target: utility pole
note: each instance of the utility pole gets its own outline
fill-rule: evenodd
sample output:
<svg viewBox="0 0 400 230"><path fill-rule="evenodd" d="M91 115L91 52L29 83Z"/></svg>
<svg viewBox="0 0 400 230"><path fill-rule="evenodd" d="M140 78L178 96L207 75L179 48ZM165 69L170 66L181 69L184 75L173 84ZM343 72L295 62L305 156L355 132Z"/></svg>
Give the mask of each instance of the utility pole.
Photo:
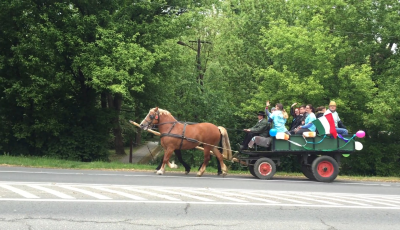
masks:
<svg viewBox="0 0 400 230"><path fill-rule="evenodd" d="M196 62L198 74L197 80L198 80L201 86L203 86L203 83L204 73L206 69L206 67L202 68L201 63L201 44L204 43L212 44L211 42L205 41L201 41L199 37L199 39L195 41L188 41L191 43L197 43L197 50L181 41L178 41L177 44L188 47L197 52L196 58ZM203 87L201 87L201 91L203 92Z"/></svg>

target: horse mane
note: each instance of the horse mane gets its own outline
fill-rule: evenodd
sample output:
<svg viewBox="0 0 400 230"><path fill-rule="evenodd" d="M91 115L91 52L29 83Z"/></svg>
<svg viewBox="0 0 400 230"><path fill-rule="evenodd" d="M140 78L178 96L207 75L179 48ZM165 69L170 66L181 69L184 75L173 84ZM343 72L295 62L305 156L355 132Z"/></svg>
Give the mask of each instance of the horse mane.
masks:
<svg viewBox="0 0 400 230"><path fill-rule="evenodd" d="M160 115L171 115L171 113L169 111L162 109L159 108L158 110ZM149 111L154 112L155 108L153 108Z"/></svg>

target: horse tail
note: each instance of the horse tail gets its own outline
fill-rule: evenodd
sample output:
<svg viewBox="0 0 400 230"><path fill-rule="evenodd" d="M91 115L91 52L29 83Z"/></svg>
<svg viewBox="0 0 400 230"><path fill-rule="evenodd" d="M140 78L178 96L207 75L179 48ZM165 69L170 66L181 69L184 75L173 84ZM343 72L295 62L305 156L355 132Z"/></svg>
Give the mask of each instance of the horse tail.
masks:
<svg viewBox="0 0 400 230"><path fill-rule="evenodd" d="M224 127L220 126L217 127L219 128L222 138L221 143L222 141L222 154L224 159L231 160L232 158L232 152L230 143L227 131Z"/></svg>

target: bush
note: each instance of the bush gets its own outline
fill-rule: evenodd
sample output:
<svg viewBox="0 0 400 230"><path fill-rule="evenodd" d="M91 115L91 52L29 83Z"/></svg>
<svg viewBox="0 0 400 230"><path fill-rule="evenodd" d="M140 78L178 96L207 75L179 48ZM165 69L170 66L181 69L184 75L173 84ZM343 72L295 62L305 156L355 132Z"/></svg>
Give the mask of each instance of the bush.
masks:
<svg viewBox="0 0 400 230"><path fill-rule="evenodd" d="M386 134L377 135L376 137L359 140L363 145L363 150L359 151L347 158L343 158L342 163L342 167L341 172L345 174L354 175L383 176L399 176L400 174L399 170L400 166L400 138L394 134Z"/></svg>

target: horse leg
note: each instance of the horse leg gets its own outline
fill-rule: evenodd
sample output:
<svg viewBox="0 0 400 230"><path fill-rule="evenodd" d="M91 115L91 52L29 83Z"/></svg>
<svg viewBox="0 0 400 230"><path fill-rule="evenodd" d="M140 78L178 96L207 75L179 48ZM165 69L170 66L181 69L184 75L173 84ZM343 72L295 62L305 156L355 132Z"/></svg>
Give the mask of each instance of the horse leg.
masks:
<svg viewBox="0 0 400 230"><path fill-rule="evenodd" d="M218 160L219 164L218 170L219 172L222 171L222 174L224 178L227 174L227 168L223 161L223 157L221 153L219 151L217 147L214 147L213 149L213 153L214 153Z"/></svg>
<svg viewBox="0 0 400 230"><path fill-rule="evenodd" d="M173 152L175 152L175 156L177 156L180 163L182 163L182 164L185 168L185 174L188 174L190 172L191 168L183 159L182 157L181 150L178 149Z"/></svg>
<svg viewBox="0 0 400 230"><path fill-rule="evenodd" d="M205 171L207 165L208 165L210 158L210 153L211 147L207 145L204 148L204 159L203 164L202 164L200 169L197 174L198 177L202 176Z"/></svg>
<svg viewBox="0 0 400 230"><path fill-rule="evenodd" d="M157 172L158 175L163 175L165 171L165 165L169 163L169 160L172 154L173 150L172 148L167 148L164 154L163 162L162 163L161 167Z"/></svg>
<svg viewBox="0 0 400 230"><path fill-rule="evenodd" d="M177 165L173 163L170 163L168 160L167 165L171 168L177 168ZM161 168L163 161L163 159L162 159L157 167L156 166L155 173Z"/></svg>
<svg viewBox="0 0 400 230"><path fill-rule="evenodd" d="M221 167L219 160L217 160L217 163L218 175L221 175L222 174ZM200 170L203 164L201 164L198 169L199 170ZM210 155L210 160L211 162L212 155Z"/></svg>
<svg viewBox="0 0 400 230"><path fill-rule="evenodd" d="M159 170L160 170L160 169L162 165L163 161L162 159L157 167L156 166L155 173Z"/></svg>
<svg viewBox="0 0 400 230"><path fill-rule="evenodd" d="M221 165L217 157L217 163L218 175L221 175L222 174Z"/></svg>

